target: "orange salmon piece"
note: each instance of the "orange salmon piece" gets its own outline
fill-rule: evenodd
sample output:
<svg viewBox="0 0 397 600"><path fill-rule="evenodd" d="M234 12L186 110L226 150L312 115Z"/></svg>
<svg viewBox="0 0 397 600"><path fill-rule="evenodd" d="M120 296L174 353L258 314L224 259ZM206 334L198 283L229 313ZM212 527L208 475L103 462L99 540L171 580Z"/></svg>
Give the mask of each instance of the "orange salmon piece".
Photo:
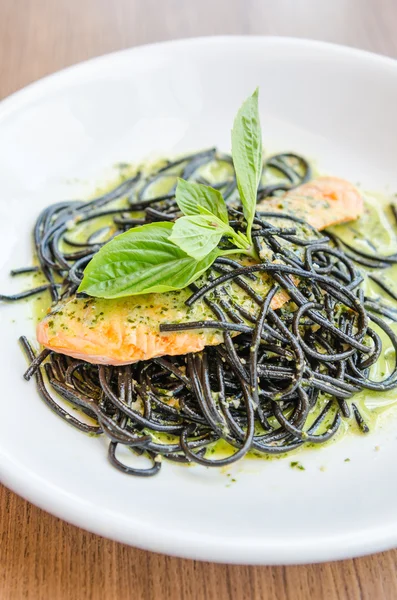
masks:
<svg viewBox="0 0 397 600"><path fill-rule="evenodd" d="M288 192L284 196L265 199L258 204L258 211L263 211L287 213L305 220L316 229L321 230L327 227L357 219L363 213L363 199L356 187L349 182L335 177L327 177L323 176L312 180Z"/></svg>
<svg viewBox="0 0 397 600"><path fill-rule="evenodd" d="M177 355L201 351L206 345L216 345L223 342L223 335L221 331L213 329L198 329L181 332L172 332L160 333L159 328L161 323L193 322L215 320L213 313L203 300L199 300L190 309L184 304L191 294L190 289L172 292L147 294L116 299L84 298L75 297L61 305L41 321L37 327L37 339L45 348L96 364L122 365L165 355ZM224 286L228 289L233 288L233 293L245 310L254 314L258 307L254 301L242 290L231 283ZM266 295L271 285L271 278L265 277L254 282L250 281L250 285L259 293ZM281 291L272 308L282 306L289 297Z"/></svg>

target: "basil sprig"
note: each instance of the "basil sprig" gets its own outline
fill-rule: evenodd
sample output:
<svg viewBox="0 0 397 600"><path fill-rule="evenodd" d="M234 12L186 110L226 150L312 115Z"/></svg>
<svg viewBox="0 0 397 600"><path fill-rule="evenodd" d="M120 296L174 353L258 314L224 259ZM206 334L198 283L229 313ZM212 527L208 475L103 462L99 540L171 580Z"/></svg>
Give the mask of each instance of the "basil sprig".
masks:
<svg viewBox="0 0 397 600"><path fill-rule="evenodd" d="M156 292L164 292L182 289L191 283L205 272L217 257L216 251L208 254L203 260L197 261L189 256L169 240L173 225L169 222L161 222L140 226L121 234L102 247L88 264L84 272L84 278L78 290L92 296L104 298L116 298L133 295Z"/></svg>
<svg viewBox="0 0 397 600"><path fill-rule="evenodd" d="M252 96L247 99L239 110L235 119L232 131L232 156L236 175L237 185L247 225L247 237L251 243L251 230L255 214L255 210L257 201L257 190L262 174L262 140L258 107L258 98L259 90L257 88Z"/></svg>
<svg viewBox="0 0 397 600"><path fill-rule="evenodd" d="M215 216L226 224L229 222L227 208L221 193L212 187L179 179L176 191L176 201L181 211L184 215L191 216L203 214L210 214Z"/></svg>
<svg viewBox="0 0 397 600"><path fill-rule="evenodd" d="M232 132L232 154L238 189L247 226L245 233L237 232L230 226L227 207L221 193L212 187L179 179L176 191L176 202L183 215L173 223L167 222L153 223L134 228L116 237L102 247L86 267L79 291L95 297L112 298L183 289L195 281L210 267L217 257L232 254L245 254L256 257L252 242L251 231L255 213L258 186L262 172L262 143L258 109L258 90L243 103L235 119ZM222 238L226 238L233 247L223 251L218 247Z"/></svg>
<svg viewBox="0 0 397 600"><path fill-rule="evenodd" d="M229 224L229 218L225 202L220 192L211 187L189 182L179 179L176 191L176 200L180 209L186 216L179 218L174 224L170 239L190 256L199 260L212 251L217 247L222 237L227 237L236 248L225 251L219 250L218 254L243 253L252 254L252 249L247 236L234 230ZM191 199L196 199L196 204L192 204ZM212 203L207 202L212 199Z"/></svg>

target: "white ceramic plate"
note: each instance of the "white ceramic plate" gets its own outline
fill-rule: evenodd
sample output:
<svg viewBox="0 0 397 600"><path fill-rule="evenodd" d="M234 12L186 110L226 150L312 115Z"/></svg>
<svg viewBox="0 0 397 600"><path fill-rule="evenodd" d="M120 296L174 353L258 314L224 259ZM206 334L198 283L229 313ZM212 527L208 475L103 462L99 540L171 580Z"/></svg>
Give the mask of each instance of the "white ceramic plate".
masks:
<svg viewBox="0 0 397 600"><path fill-rule="evenodd" d="M110 176L109 167L115 163L216 145L228 150L232 119L242 100L259 85L264 145L274 150L294 150L315 158L322 169L374 189L397 191L397 62L348 48L294 39L232 37L181 41L138 48L96 59L42 80L4 101L0 107L0 290L19 289L22 281L9 281L7 270L30 262L29 233L38 211L48 203L90 193ZM367 436L352 436L322 449L298 455L306 471L290 469L290 459L243 462L227 472L165 464L160 475L149 480L127 477L107 464L105 442L84 436L57 418L39 399L32 381L29 385L21 378L26 364L16 340L20 334L34 335L29 305L1 306L0 478L4 484L47 511L93 532L150 550L212 561L265 564L322 561L378 551L397 544L397 479L396 475L397 417L388 416L375 432Z"/></svg>

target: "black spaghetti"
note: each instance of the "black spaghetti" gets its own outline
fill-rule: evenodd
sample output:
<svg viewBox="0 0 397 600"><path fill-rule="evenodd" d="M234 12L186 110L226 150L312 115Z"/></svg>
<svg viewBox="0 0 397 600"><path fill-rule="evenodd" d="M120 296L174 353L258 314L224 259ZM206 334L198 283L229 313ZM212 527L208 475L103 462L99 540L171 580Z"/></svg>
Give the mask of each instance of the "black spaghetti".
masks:
<svg viewBox="0 0 397 600"><path fill-rule="evenodd" d="M371 368L383 353L379 329L397 353L397 338L388 321L397 321L397 309L364 297L361 285L363 277L357 266L382 269L397 261L397 256L368 255L348 246L335 235L322 234L297 216L266 211L263 202L311 179L311 168L304 158L287 152L269 158L264 164L264 184L258 188L258 201L263 201L254 221L253 238L261 262L244 266L240 261L219 257L204 278L192 286L188 306L204 300L214 317L203 321L162 324L161 332L211 329L222 333L224 342L194 354L161 357L124 366L96 365L45 349L37 356L26 338L20 340L30 362L25 378L35 377L41 398L56 414L81 431L109 438L109 461L124 473L151 477L161 469L162 458L179 463L197 463L207 466L227 466L251 452L257 455L285 454L307 444L321 444L336 435L343 420L354 419L364 434L369 428L352 397L363 389L383 391L397 387L397 367L380 382L371 378ZM239 202L231 157L212 149L164 163L148 175L134 174L111 191L88 202L78 201L61 202L48 207L39 215L32 234L39 266L13 271L12 276L39 269L47 282L23 293L0 298L9 302L50 290L53 306L76 294L86 265L105 242L132 227L155 221L172 221L180 215L175 200L176 176L212 185L221 191L228 205L230 221L236 231L243 230L244 220ZM117 452L119 445L152 459L150 468L134 468L123 462ZM249 311L236 298L225 293L225 286L231 282L251 298L257 310ZM252 286L258 276L268 276L271 290L263 296ZM289 301L279 308L272 308L272 300L282 292ZM226 176L210 182L207 175L216 168ZM89 223L91 231L85 240L75 234ZM221 456L212 453L221 439L225 450ZM105 216L110 224L103 225Z"/></svg>

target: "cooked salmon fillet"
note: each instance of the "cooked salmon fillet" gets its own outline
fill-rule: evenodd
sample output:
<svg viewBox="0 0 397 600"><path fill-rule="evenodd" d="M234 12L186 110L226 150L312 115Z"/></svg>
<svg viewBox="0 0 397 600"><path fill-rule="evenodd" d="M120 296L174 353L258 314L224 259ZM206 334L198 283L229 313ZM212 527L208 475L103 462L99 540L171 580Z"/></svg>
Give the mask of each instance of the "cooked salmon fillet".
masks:
<svg viewBox="0 0 397 600"><path fill-rule="evenodd" d="M210 329L160 333L159 328L161 323L191 322L214 319L213 313L201 299L188 309L185 302L192 292L185 290L158 294L148 294L117 299L73 298L59 306L37 325L37 338L40 344L54 351L97 364L123 365L164 355L177 355L201 351L206 345L217 345L223 341L223 333ZM282 197L265 200L258 205L259 210L292 214L302 218L318 229L357 218L363 210L363 201L355 187L345 180L329 177L320 177L289 192ZM259 309L251 298L233 283L228 283L225 292L237 296L239 304L253 314ZM269 290L272 282L266 274L249 284L264 297ZM271 305L273 309L279 308L288 300L288 296L283 290L274 297Z"/></svg>
<svg viewBox="0 0 397 600"><path fill-rule="evenodd" d="M148 294L117 299L83 298L75 297L59 306L37 325L37 339L44 346L57 352L97 364L123 365L164 355L175 355L201 351L206 345L216 345L224 340L221 332L209 329L180 332L160 333L159 329L160 323L192 322L215 319L211 309L202 301L197 301L189 310L185 303L191 294L191 290ZM226 297L233 289L233 294L244 309L254 314L258 307L245 292L233 284L226 284ZM265 276L255 282L248 281L254 290L265 297L271 285L271 279ZM273 300L272 306L276 309L283 305L288 299L286 292L281 292Z"/></svg>
<svg viewBox="0 0 397 600"><path fill-rule="evenodd" d="M357 219L363 213L363 199L356 187L347 181L337 178L324 176L312 180L290 191L281 197L274 197L264 200L258 204L258 211L280 212L290 214L303 219L319 230L334 225Z"/></svg>

